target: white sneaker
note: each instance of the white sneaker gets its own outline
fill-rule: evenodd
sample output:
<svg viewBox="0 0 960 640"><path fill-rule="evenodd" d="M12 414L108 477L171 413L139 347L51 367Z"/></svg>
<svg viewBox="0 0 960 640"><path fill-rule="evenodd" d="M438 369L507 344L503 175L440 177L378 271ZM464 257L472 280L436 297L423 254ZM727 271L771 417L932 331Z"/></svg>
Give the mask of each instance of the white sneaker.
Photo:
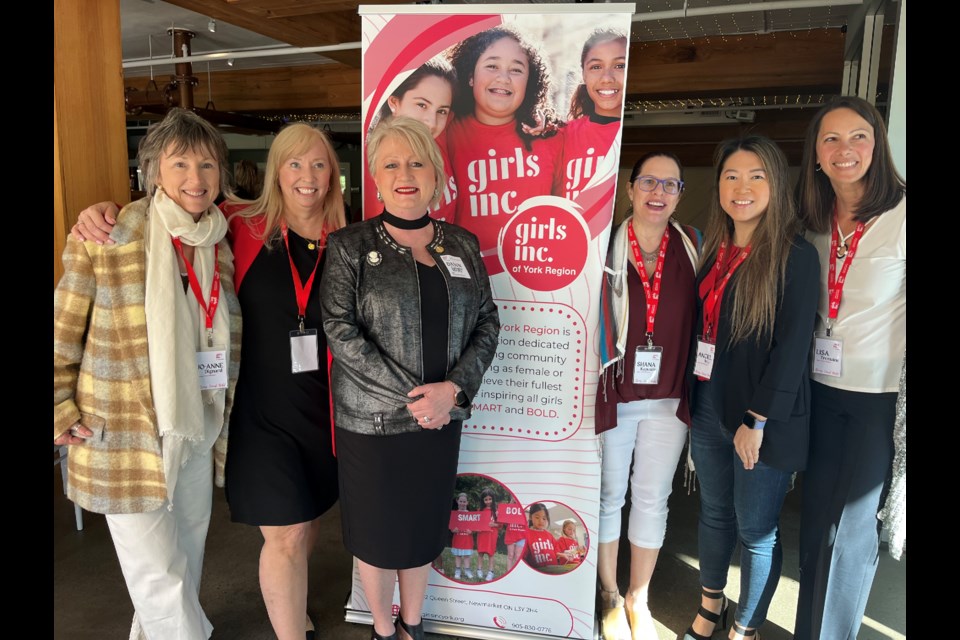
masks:
<svg viewBox="0 0 960 640"><path fill-rule="evenodd" d="M492 581L494 578L494 574L491 569L491 571L488 571L488 572L485 579L487 581Z"/></svg>
<svg viewBox="0 0 960 640"><path fill-rule="evenodd" d="M457 579L461 579L461 570L460 568L456 568L455 571L454 578Z"/></svg>
<svg viewBox="0 0 960 640"><path fill-rule="evenodd" d="M474 574L472 570L468 568L468 569L465 570L466 577L470 579L474 579Z"/></svg>

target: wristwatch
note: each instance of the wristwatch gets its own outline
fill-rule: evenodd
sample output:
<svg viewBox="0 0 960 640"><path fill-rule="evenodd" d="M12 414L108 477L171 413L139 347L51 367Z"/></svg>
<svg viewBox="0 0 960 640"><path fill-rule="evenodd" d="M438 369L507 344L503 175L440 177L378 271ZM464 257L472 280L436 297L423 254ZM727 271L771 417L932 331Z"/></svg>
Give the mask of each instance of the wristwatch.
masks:
<svg viewBox="0 0 960 640"><path fill-rule="evenodd" d="M750 429L761 430L765 427L767 420L760 420L756 418L752 413L746 412L742 419L742 423Z"/></svg>
<svg viewBox="0 0 960 640"><path fill-rule="evenodd" d="M452 381L448 380L454 388L455 392L455 406L463 408L467 406L469 402L467 396L459 385Z"/></svg>

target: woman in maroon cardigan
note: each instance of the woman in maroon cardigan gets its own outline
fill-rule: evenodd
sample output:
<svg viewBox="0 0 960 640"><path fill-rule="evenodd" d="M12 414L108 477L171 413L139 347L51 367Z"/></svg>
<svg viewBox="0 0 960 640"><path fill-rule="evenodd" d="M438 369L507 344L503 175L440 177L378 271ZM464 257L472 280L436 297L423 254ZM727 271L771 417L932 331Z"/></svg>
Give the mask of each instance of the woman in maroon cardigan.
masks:
<svg viewBox="0 0 960 640"><path fill-rule="evenodd" d="M682 167L674 154L652 151L634 165L628 189L633 214L619 226L610 244L601 302L601 357L603 370L597 398L596 431L601 434L602 452L598 569L601 592L602 635L605 640L619 639L629 623L631 638L655 639L657 635L647 604L648 587L664 537L672 481L688 430L690 418L684 373L696 314L695 282L700 232L671 220L683 190ZM633 491L628 530L631 551L630 582L625 601L620 595L616 580L622 508L629 479Z"/></svg>

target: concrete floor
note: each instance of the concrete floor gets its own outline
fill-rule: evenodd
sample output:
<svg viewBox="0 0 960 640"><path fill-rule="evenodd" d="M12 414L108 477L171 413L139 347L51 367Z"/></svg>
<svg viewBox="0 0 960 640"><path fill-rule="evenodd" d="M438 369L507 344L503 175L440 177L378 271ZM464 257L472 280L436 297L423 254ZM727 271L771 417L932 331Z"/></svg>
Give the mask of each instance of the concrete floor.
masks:
<svg viewBox="0 0 960 640"><path fill-rule="evenodd" d="M126 640L133 611L103 516L84 511L84 531L75 531L73 505L63 496L59 468L54 468L54 638L65 640ZM215 627L212 639L267 640L273 637L258 586L258 559L261 537L255 528L231 523L222 490L215 490L213 514L207 546L201 597L207 615ZM679 474L672 498L666 541L652 582L650 604L662 640L673 639L689 625L698 606L697 551L696 543L698 495L687 496ZM324 517L321 538L310 565L309 609L322 640L369 640L370 627L344 622L343 606L350 586L351 560L341 545L339 512L336 507ZM906 638L906 559L895 562L882 548L880 565L859 639ZM765 640L785 640L792 637L797 593L797 549L799 518L799 490L789 493L782 517L782 535L785 551L783 575L762 632ZM736 565L731 570L726 594L736 601L740 576ZM628 558L622 554L620 564L622 576ZM432 639L449 637L427 634Z"/></svg>

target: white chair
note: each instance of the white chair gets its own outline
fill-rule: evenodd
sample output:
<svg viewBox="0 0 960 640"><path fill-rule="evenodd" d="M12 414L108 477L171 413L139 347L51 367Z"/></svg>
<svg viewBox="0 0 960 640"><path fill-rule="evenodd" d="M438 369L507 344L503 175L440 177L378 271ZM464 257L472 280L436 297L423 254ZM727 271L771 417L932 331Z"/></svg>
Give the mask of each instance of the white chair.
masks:
<svg viewBox="0 0 960 640"><path fill-rule="evenodd" d="M64 445L54 445L55 456L54 463L55 467L58 463L61 467L61 472L63 489L65 496L67 491L67 468L66 468L68 452L68 446ZM83 531L82 509L74 503L76 526L78 531Z"/></svg>

